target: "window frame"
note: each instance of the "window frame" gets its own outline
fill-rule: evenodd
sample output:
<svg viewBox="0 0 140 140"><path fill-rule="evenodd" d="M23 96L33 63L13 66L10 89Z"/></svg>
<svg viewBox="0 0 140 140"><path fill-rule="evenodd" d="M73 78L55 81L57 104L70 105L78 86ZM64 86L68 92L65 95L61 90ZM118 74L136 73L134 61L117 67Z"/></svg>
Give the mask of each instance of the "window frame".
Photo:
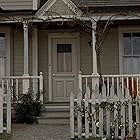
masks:
<svg viewBox="0 0 140 140"><path fill-rule="evenodd" d="M123 35L125 33L140 33L140 26L134 26L136 27L132 26L119 26L118 28L118 32L119 38L118 36L119 42L119 74L123 74L123 63L124 51L124 47L123 40L124 42L123 38L124 40Z"/></svg>

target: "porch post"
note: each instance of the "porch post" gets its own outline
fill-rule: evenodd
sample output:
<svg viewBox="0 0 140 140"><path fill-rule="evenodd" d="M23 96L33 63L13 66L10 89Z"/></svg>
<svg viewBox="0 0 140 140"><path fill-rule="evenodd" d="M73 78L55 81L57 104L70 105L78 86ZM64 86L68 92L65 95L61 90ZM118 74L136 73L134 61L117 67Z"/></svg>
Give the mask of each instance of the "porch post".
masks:
<svg viewBox="0 0 140 140"><path fill-rule="evenodd" d="M24 21L23 23L24 37L24 72L23 76L27 77L28 75L29 77L28 68L28 21ZM29 88L29 79L25 79L24 81L23 79L23 94L27 93Z"/></svg>
<svg viewBox="0 0 140 140"><path fill-rule="evenodd" d="M92 21L92 54L93 58L92 56L93 61L92 59L93 64L93 68L92 75L93 75L92 82L92 89L94 92L96 85L100 84L99 83L99 80L97 70L97 57L95 48L96 42L96 25L95 21Z"/></svg>
<svg viewBox="0 0 140 140"><path fill-rule="evenodd" d="M93 59L93 70L92 74L95 75L97 75L97 57L95 48L96 40L95 29L96 31L96 23L92 21L92 45Z"/></svg>
<svg viewBox="0 0 140 140"><path fill-rule="evenodd" d="M32 34L32 70L33 76L37 76L38 74L38 31L37 27L33 27ZM38 90L38 80L37 79L33 79L33 89L34 97L37 97L35 95L37 94Z"/></svg>

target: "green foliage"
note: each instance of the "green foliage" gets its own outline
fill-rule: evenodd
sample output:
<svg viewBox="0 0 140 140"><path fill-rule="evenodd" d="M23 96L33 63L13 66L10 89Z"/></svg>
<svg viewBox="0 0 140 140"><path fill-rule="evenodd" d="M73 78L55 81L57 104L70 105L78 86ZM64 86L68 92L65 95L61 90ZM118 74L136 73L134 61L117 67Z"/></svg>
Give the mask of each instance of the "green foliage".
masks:
<svg viewBox="0 0 140 140"><path fill-rule="evenodd" d="M38 97L35 98L37 99L33 99L33 93L31 92L26 93L28 94L22 94L16 106L16 122L19 123L26 123L31 124L35 122L37 122L37 117L41 115L42 109L42 105Z"/></svg>

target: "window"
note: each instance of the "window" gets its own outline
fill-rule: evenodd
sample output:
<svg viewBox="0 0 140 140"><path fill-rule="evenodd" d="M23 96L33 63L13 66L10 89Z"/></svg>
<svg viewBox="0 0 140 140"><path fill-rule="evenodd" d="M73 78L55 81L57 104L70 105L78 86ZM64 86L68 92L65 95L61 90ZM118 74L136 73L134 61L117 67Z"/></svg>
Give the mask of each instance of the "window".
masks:
<svg viewBox="0 0 140 140"><path fill-rule="evenodd" d="M123 52L124 52L123 55L123 73L126 74L136 74L140 73L140 32L136 32L138 33L123 33L123 47L124 45Z"/></svg>
<svg viewBox="0 0 140 140"><path fill-rule="evenodd" d="M71 44L57 44L57 72L72 72L72 49Z"/></svg>
<svg viewBox="0 0 140 140"><path fill-rule="evenodd" d="M0 33L0 76L4 76L5 75L6 61L6 53L5 40L5 34L4 33Z"/></svg>

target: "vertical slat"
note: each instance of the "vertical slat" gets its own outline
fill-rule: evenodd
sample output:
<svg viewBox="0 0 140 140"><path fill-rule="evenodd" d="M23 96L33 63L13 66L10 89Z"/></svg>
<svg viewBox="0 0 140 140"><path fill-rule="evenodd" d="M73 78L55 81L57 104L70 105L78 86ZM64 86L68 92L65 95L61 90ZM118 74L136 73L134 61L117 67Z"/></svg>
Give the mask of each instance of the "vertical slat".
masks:
<svg viewBox="0 0 140 140"><path fill-rule="evenodd" d="M16 95L15 95L17 102L18 100L19 87L18 79L16 79Z"/></svg>
<svg viewBox="0 0 140 140"><path fill-rule="evenodd" d="M85 80L86 90L88 86L88 80L86 76Z"/></svg>
<svg viewBox="0 0 140 140"><path fill-rule="evenodd" d="M40 89L40 100L43 104L43 75L41 71L40 73L40 80L39 85L40 83L39 89L40 87L39 91Z"/></svg>
<svg viewBox="0 0 140 140"><path fill-rule="evenodd" d="M88 115L89 111L89 101L90 95L90 91L89 87L87 87L85 95L85 138L87 138L88 140L89 136L89 113Z"/></svg>
<svg viewBox="0 0 140 140"><path fill-rule="evenodd" d="M107 77L107 94L105 94L109 96L109 77Z"/></svg>
<svg viewBox="0 0 140 140"><path fill-rule="evenodd" d="M114 107L115 108L114 113L114 120L116 120L115 129L115 137L118 137L118 120L117 115L118 117L118 112L116 108ZM114 96L114 100L115 104L116 104L116 103L118 100L118 95L115 94ZM115 106L116 106L117 105L115 105Z"/></svg>
<svg viewBox="0 0 140 140"><path fill-rule="evenodd" d="M100 107L99 110L99 133L100 137L103 137L103 108ZM102 100L102 96L100 94L99 100L99 104L101 104Z"/></svg>
<svg viewBox="0 0 140 140"><path fill-rule="evenodd" d="M70 99L70 129L71 139L75 138L74 137L74 96L73 92L71 92Z"/></svg>
<svg viewBox="0 0 140 140"><path fill-rule="evenodd" d="M129 99L128 106L128 113L129 127L129 132L131 135L132 129L132 123L133 125L132 116L132 109L131 98L128 87L126 90L126 98Z"/></svg>
<svg viewBox="0 0 140 140"><path fill-rule="evenodd" d="M3 83L4 83L2 79L2 88L0 88L0 133L3 133L3 93L4 95L3 90Z"/></svg>
<svg viewBox="0 0 140 140"><path fill-rule="evenodd" d="M111 118L110 117L111 117L109 108L106 110L106 125L107 125L107 136L110 137L110 122L111 122ZM108 103L110 103L110 96L108 96L107 101ZM110 92L112 92L112 88L110 89ZM112 94L112 93L111 93Z"/></svg>
<svg viewBox="0 0 140 140"><path fill-rule="evenodd" d="M121 105L121 122L123 126L121 130L121 139L124 140L125 136L125 108L124 104L122 104ZM122 83L121 90L120 99L121 103L125 102L124 101L124 79L122 76L121 81L121 85Z"/></svg>
<svg viewBox="0 0 140 140"><path fill-rule="evenodd" d="M140 107L137 101L136 106L136 126L137 124L136 131L136 135L138 139L139 140L140 138Z"/></svg>
<svg viewBox="0 0 140 140"><path fill-rule="evenodd" d="M117 95L119 92L119 77L117 77Z"/></svg>
<svg viewBox="0 0 140 140"><path fill-rule="evenodd" d="M79 88L79 92L77 98L77 103L79 108L78 113L77 119L78 123L78 138L81 138L82 136L82 118L81 107L82 97L82 93L80 89Z"/></svg>
<svg viewBox="0 0 140 140"><path fill-rule="evenodd" d="M8 79L6 85L7 83L7 101L6 99L7 103L7 133L11 133L11 99L10 86L9 87L10 82Z"/></svg>
<svg viewBox="0 0 140 140"><path fill-rule="evenodd" d="M127 86L125 87L129 88L129 77L127 77Z"/></svg>
<svg viewBox="0 0 140 140"><path fill-rule="evenodd" d="M131 84L132 88L131 86L132 90L132 93L131 93L134 97L134 79L135 78L131 77L132 84L131 82Z"/></svg>
<svg viewBox="0 0 140 140"><path fill-rule="evenodd" d="M80 70L79 73L78 77L79 83L79 88L82 92L82 75Z"/></svg>
<svg viewBox="0 0 140 140"><path fill-rule="evenodd" d="M96 136L96 122L95 124L96 120L95 107L96 104L95 99L95 95L100 93L98 93L98 88L99 88L97 84L94 91L92 94L92 104L91 108L92 114L93 115L92 118L92 136Z"/></svg>

